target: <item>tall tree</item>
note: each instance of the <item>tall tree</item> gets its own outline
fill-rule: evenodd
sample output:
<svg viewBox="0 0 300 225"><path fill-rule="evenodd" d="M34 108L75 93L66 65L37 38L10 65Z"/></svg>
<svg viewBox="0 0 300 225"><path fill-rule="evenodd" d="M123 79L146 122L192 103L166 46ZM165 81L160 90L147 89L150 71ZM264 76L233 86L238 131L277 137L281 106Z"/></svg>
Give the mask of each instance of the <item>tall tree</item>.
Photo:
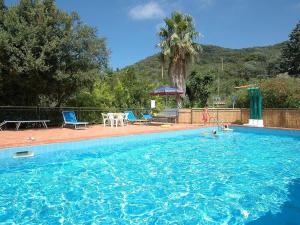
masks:
<svg viewBox="0 0 300 225"><path fill-rule="evenodd" d="M282 62L281 66L282 68L282 72L288 72L289 75L300 77L300 20L299 20L296 26L289 36L289 39L282 51Z"/></svg>
<svg viewBox="0 0 300 225"><path fill-rule="evenodd" d="M179 12L173 12L170 18L164 18L165 26L160 28L159 35L161 40L158 46L161 50L163 62L167 61L169 63L168 68L168 74L170 78L172 86L177 88L183 90L183 95L176 98L178 108L182 107L183 96L185 96L186 90L187 66L199 53L200 45L194 42L194 39L198 37L199 33L195 31L193 19L190 15L183 14Z"/></svg>
<svg viewBox="0 0 300 225"><path fill-rule="evenodd" d="M41 99L48 104L59 106L64 103L67 99L83 87L93 86L95 79L106 66L109 52L106 47L105 40L96 36L96 29L83 24L76 13L69 14L62 11L57 8L54 0L21 0L17 5L9 7L2 14L0 25L0 78L1 82L0 87L2 91L0 98L0 103L7 105L35 105L41 103Z"/></svg>

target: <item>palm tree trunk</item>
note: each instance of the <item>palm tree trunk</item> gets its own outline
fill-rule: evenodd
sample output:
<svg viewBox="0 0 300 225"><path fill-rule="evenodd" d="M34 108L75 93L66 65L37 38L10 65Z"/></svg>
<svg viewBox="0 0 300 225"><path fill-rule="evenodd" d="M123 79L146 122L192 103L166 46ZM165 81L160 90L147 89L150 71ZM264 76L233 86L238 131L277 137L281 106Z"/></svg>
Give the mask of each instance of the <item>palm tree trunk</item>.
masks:
<svg viewBox="0 0 300 225"><path fill-rule="evenodd" d="M180 108L182 107L183 99L184 95L185 97L186 90L186 86L185 82L186 76L186 64L184 60L182 59L177 59L176 61L174 60L173 59L169 65L169 70L168 70L171 81L172 86L179 89L183 91L183 94L181 95L176 96L177 107Z"/></svg>

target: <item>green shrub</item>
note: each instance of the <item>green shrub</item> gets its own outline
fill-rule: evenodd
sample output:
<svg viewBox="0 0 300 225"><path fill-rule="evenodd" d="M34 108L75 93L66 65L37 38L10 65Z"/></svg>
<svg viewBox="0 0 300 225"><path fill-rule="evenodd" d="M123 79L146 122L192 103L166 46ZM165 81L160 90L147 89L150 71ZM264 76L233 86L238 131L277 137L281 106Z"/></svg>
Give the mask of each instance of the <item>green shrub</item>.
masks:
<svg viewBox="0 0 300 225"><path fill-rule="evenodd" d="M276 78L272 78L261 80L259 85L262 93L263 99L263 108L300 108L300 78L282 77L278 77ZM246 89L240 89L234 93L237 97L236 107L241 107L248 108L250 104L249 96ZM251 83L255 83L255 80L252 80ZM257 84L257 79L256 82Z"/></svg>

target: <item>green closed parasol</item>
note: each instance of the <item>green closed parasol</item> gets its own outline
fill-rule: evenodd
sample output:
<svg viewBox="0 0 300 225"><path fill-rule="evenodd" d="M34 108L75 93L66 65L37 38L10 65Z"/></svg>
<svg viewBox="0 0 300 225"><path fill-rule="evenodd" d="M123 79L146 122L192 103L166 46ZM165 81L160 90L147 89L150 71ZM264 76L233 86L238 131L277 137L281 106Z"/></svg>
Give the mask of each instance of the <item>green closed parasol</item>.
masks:
<svg viewBox="0 0 300 225"><path fill-rule="evenodd" d="M259 88L255 87L256 88L250 88L248 89L248 93L250 97L250 119L261 120L262 118L262 97L261 92Z"/></svg>

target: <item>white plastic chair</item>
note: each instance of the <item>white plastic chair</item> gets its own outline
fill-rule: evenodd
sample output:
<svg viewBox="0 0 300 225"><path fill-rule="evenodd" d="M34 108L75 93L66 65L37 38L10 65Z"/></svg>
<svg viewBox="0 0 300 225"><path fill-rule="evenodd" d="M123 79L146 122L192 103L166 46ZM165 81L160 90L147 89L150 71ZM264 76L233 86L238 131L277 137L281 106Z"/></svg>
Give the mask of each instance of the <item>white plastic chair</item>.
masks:
<svg viewBox="0 0 300 225"><path fill-rule="evenodd" d="M108 119L110 122L111 127L113 127L115 123L116 122L117 122L115 118L115 113L107 113Z"/></svg>
<svg viewBox="0 0 300 225"><path fill-rule="evenodd" d="M130 113L125 113L123 114L124 118L123 116L124 120L122 121L124 121L124 125L127 125L128 123L128 114Z"/></svg>
<svg viewBox="0 0 300 225"><path fill-rule="evenodd" d="M117 127L119 123L123 128L124 124L124 120L125 116L124 113L116 113L115 116L116 127Z"/></svg>
<svg viewBox="0 0 300 225"><path fill-rule="evenodd" d="M106 126L106 123L112 127L113 127L114 123L114 118L112 113L109 113L105 114L107 113L102 113L102 115L104 127Z"/></svg>

